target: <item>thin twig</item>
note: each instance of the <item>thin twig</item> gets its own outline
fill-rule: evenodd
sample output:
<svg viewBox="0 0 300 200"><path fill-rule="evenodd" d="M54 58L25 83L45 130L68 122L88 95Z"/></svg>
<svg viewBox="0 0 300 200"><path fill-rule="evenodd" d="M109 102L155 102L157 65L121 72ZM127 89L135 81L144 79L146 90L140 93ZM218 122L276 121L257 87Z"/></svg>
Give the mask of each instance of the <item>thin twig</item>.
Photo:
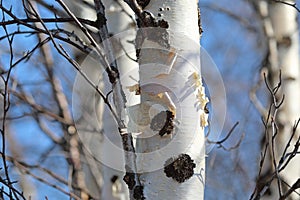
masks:
<svg viewBox="0 0 300 200"><path fill-rule="evenodd" d="M23 19L18 19L3 21L0 22L0 26L6 25L18 25L20 22L25 23L40 23L42 22L38 19L34 18L25 18ZM74 22L74 19L72 18L41 18L44 24L45 23L59 23ZM96 22L86 19L81 18L77 18L82 24L91 25L89 26L95 27L97 26Z"/></svg>

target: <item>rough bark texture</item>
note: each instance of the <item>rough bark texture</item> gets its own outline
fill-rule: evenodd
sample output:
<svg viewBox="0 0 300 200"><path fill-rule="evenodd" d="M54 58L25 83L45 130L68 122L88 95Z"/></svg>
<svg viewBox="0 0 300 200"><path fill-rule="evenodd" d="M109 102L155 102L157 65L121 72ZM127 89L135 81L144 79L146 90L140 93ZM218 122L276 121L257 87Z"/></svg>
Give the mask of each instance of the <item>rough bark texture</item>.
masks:
<svg viewBox="0 0 300 200"><path fill-rule="evenodd" d="M136 199L190 199L203 199L205 167L204 130L205 123L199 119L205 119L204 107L207 102L202 85L199 67L200 63L200 49L199 42L200 38L198 24L198 0L180 0L176 1L170 0L151 0L147 5L143 5L144 10L140 14L139 28L136 42L137 46L137 54L139 58L140 86L141 103L130 108L131 126L136 132L140 132L136 140L137 167L142 188L138 190L141 195Z"/></svg>

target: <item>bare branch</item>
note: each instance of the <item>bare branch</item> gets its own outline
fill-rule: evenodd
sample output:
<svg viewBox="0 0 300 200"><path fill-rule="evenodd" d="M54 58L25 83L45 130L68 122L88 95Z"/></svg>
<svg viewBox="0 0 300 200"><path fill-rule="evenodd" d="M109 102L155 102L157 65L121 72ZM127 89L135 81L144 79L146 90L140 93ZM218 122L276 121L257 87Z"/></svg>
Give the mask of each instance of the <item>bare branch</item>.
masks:
<svg viewBox="0 0 300 200"><path fill-rule="evenodd" d="M21 22L25 24L26 23L38 23L42 22L38 19L34 18L27 18L23 19L17 19L5 21L0 22L0 26L7 25L5 26L12 25L17 25ZM42 23L59 23L74 22L74 19L72 18L42 18L40 19L44 22ZM88 25L95 27L97 26L96 22L90 20L79 18L77 18L80 23Z"/></svg>

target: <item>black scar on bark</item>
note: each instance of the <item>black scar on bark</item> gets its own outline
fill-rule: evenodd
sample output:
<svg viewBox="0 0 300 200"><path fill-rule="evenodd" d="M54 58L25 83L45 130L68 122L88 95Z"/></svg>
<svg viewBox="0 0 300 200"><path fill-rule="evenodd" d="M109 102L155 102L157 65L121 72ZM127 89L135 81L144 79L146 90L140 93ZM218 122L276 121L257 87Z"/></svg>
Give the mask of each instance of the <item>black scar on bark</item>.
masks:
<svg viewBox="0 0 300 200"><path fill-rule="evenodd" d="M132 190L136 184L135 177L135 175L132 170L129 166L125 165L125 168L126 172L123 178L124 182L127 184L129 189Z"/></svg>
<svg viewBox="0 0 300 200"><path fill-rule="evenodd" d="M119 177L117 175L113 175L115 176L111 176L113 177L110 179L112 183L115 183Z"/></svg>
<svg viewBox="0 0 300 200"><path fill-rule="evenodd" d="M137 0L137 2L142 8L143 9L149 4L150 0Z"/></svg>
<svg viewBox="0 0 300 200"><path fill-rule="evenodd" d="M164 171L167 177L170 177L176 181L180 183L182 183L192 177L194 173L194 168L197 166L188 154L181 154L176 158L169 158L165 163L164 167Z"/></svg>
<svg viewBox="0 0 300 200"><path fill-rule="evenodd" d="M126 151L130 152L134 152L133 145L133 141L132 136L127 133L125 134L123 134L121 135L122 139L123 149Z"/></svg>
<svg viewBox="0 0 300 200"><path fill-rule="evenodd" d="M171 134L174 128L174 117L175 117L172 112L167 110L168 111L162 111L153 117L152 122L151 120L150 128L155 131L159 131L159 135L162 136L164 136L166 133L167 135Z"/></svg>
<svg viewBox="0 0 300 200"><path fill-rule="evenodd" d="M133 191L133 195L134 199L139 200L144 200L147 198L144 197L143 190L143 186L136 186Z"/></svg>
<svg viewBox="0 0 300 200"><path fill-rule="evenodd" d="M200 8L198 8L197 12L198 10L198 24L199 30L199 34L202 35L203 31L201 23L201 17Z"/></svg>
<svg viewBox="0 0 300 200"><path fill-rule="evenodd" d="M141 13L141 18L137 19L137 24L139 28L148 28L146 27L153 28L160 28L158 29L147 29L146 33L145 30L138 29L136 38L135 42L136 46L136 55L139 60L140 50L142 45L145 39L146 38L151 41L158 43L161 46L167 49L171 48L170 47L169 38L169 34L167 31L168 27L169 29L169 24L166 20L162 19L158 20L155 18L153 14L147 11L143 11L142 15Z"/></svg>
<svg viewBox="0 0 300 200"><path fill-rule="evenodd" d="M106 25L107 21L106 17L104 17L106 16L101 13L98 13L97 16L96 24L100 27L104 27L102 26Z"/></svg>

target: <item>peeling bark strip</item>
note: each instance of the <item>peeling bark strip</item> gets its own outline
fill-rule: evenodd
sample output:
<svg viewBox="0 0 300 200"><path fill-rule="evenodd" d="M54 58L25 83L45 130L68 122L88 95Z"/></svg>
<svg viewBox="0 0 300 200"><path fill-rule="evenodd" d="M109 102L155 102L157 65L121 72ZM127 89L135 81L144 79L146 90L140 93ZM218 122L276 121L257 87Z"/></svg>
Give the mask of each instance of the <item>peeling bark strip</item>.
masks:
<svg viewBox="0 0 300 200"><path fill-rule="evenodd" d="M159 28L151 29L153 28L146 29L147 31L139 29L137 32L137 35L135 43L136 43L136 54L138 60L139 58L139 57L142 45L145 39L147 39L150 41L152 41L167 49L170 49L169 36L169 34L166 29L168 28L168 24L166 21L162 20L161 19L158 23L158 27L161 27Z"/></svg>
<svg viewBox="0 0 300 200"><path fill-rule="evenodd" d="M164 167L164 171L167 177L170 177L177 181L177 182L182 183L192 177L194 173L194 168L197 166L188 154L182 154L177 158L171 158L167 160Z"/></svg>
<svg viewBox="0 0 300 200"><path fill-rule="evenodd" d="M142 14L143 18L137 19L137 23L138 27L142 28L146 28L149 27L149 29L140 29L137 31L136 44L136 55L139 59L140 49L145 39L147 39L156 43L167 49L171 48L170 47L169 38L169 34L166 30L170 27L169 26L168 22L163 19L159 20L158 20L154 17L152 13L145 11Z"/></svg>
<svg viewBox="0 0 300 200"><path fill-rule="evenodd" d="M168 49L170 48L169 39L169 33L165 30L169 28L169 24L166 20L162 19L158 19L150 12L141 10L134 6L135 5L134 1L126 1L130 7L134 10L137 15L138 19L137 20L137 26L140 28L145 28L149 27L156 28L163 28L161 29L155 29L153 30L149 29L146 34L146 32L140 29L137 31L137 35L135 43L136 43L136 55L139 59L140 49L143 43L146 38L150 40L151 41L158 43L163 47ZM143 9L149 4L150 0L137 0L137 4ZM160 17L163 15L160 13L158 13L158 17ZM168 11L170 10L169 6L166 10ZM163 11L162 7L161 9L160 7L159 11Z"/></svg>

